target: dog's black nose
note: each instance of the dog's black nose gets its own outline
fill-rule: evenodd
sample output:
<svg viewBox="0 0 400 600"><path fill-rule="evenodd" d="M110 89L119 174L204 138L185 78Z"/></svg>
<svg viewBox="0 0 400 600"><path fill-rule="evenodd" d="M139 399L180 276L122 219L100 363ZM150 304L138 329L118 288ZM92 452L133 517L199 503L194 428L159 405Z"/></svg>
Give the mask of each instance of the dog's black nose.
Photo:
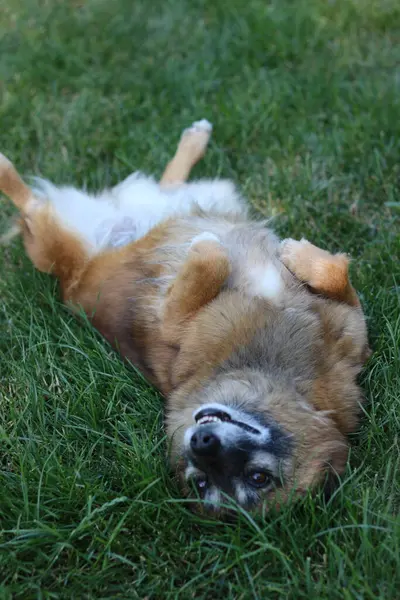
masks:
<svg viewBox="0 0 400 600"><path fill-rule="evenodd" d="M194 433L191 438L190 443L191 448L194 453L201 456L215 456L220 448L221 443L219 438L214 433L207 429L202 426L201 430Z"/></svg>

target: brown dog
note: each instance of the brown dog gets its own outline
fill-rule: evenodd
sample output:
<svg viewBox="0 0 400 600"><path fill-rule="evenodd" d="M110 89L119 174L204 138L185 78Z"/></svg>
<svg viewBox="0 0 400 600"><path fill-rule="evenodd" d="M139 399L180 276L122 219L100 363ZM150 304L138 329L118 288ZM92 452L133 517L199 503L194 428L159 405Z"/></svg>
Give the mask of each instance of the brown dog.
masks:
<svg viewBox="0 0 400 600"><path fill-rule="evenodd" d="M34 265L41 271L52 272L60 281L64 301L75 307L82 307L99 331L146 375L167 398L167 425L172 459L186 492L200 496L199 506L223 513L224 498L232 498L246 510L280 504L323 481L327 472L343 473L347 457L347 434L357 427L361 395L356 379L368 354L366 327L359 301L348 279L348 259L343 255L331 255L306 241L278 240L270 230L248 219L244 203L230 181L206 181L184 184L192 166L204 153L210 133L209 123L201 121L186 131L160 183L136 173L111 190L94 197L73 188L57 188L47 182L39 182L39 190L32 191L20 179L11 163L3 157L0 163L0 187L20 210L25 248Z"/></svg>

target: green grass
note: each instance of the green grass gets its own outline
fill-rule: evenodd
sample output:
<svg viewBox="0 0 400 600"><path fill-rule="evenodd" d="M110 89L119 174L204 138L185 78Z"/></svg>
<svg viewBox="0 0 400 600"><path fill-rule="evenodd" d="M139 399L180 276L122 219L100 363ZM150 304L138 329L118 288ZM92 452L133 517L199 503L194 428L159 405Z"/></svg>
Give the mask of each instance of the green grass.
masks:
<svg viewBox="0 0 400 600"><path fill-rule="evenodd" d="M327 505L319 495L264 519L242 515L232 524L204 521L190 513L166 467L162 398L89 327L80 325L59 302L55 281L34 271L18 241L0 252L0 598L173 598L398 599L400 586L399 456L400 406L400 5L399 0L230 0L224 3L213 0L70 0L9 0L3 4L0 31L1 148L25 175L41 174L57 182L68 182L94 189L114 183L137 168L159 175L175 147L181 128L204 116L215 124L214 138L204 162L196 168L196 176L229 176L237 181L259 215L276 215L275 225L282 236L305 237L331 250L345 250L353 255L352 275L366 308L374 354L361 378L367 400L361 431L352 437L350 462L341 486ZM14 209L2 198L0 231L6 229Z"/></svg>

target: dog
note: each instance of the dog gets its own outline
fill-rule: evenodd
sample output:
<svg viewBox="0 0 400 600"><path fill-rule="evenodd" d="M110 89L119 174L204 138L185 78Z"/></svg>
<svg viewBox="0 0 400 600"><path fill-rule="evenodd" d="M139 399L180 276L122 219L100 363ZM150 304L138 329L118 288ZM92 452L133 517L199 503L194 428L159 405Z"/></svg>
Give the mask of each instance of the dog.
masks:
<svg viewBox="0 0 400 600"><path fill-rule="evenodd" d="M136 172L115 187L94 196L71 187L59 187L39 179L33 189L26 186L11 163L2 155L0 162L0 188L18 208L25 249L35 267L58 277L64 302L76 311L83 309L95 327L126 358L133 363L166 398L166 421L170 462L186 496L193 499L193 508L222 517L234 503L244 510L259 511L280 506L317 488L328 478L343 474L348 456L347 435L357 429L362 395L356 379L369 354L366 324L360 302L348 276L348 258L342 254L333 255L304 240L280 240L270 228L249 218L245 202L231 181L208 180L186 183L192 167L205 153L212 127L203 119L182 134L176 153L159 181Z"/></svg>

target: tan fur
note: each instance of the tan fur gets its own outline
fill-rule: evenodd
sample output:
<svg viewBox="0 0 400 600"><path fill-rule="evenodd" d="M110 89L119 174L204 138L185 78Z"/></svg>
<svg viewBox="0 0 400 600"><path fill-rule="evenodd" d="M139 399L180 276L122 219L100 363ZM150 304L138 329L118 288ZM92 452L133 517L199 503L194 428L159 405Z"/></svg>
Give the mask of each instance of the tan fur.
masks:
<svg viewBox="0 0 400 600"><path fill-rule="evenodd" d="M349 280L348 273L349 258L343 254L339 254L333 255L315 246L306 240L297 241L289 239L282 244L281 257L284 263L295 275L300 280L306 283L316 292L333 299L355 306L360 306L359 300L356 293Z"/></svg>
<svg viewBox="0 0 400 600"><path fill-rule="evenodd" d="M160 180L160 186L178 185L184 182L188 179L191 170L196 163L201 159L205 152L209 140L210 134L209 130L198 131L198 135L194 136L188 135L188 131L184 132L180 141L174 157L168 164Z"/></svg>
<svg viewBox="0 0 400 600"><path fill-rule="evenodd" d="M0 171L1 191L6 195L11 198L16 207L21 211L25 210L27 204L32 197L32 192L24 183L20 177L12 164L4 155L0 153Z"/></svg>
<svg viewBox="0 0 400 600"><path fill-rule="evenodd" d="M163 337L171 344L180 344L185 333L184 328L185 323L198 312L201 308L209 303L217 296L230 273L230 265L228 257L221 246L214 242L203 241L196 244L192 249L187 260L177 275L176 279L167 292L163 318Z"/></svg>
<svg viewBox="0 0 400 600"><path fill-rule="evenodd" d="M353 350L343 357L341 351L348 338L338 340L337 336L342 320L338 319L338 327L327 321L332 339L325 346L326 354L322 363L321 374L308 394L309 408L305 410L303 406L296 407L294 400L288 411L288 397L277 394L269 398L268 411L298 442L295 468L288 474L288 490L294 485L299 490L304 490L322 480L326 472L332 470L336 473L343 473L349 449L344 435L354 430L358 422L359 403L361 399L360 391L354 380L363 361L360 353L366 342L355 317L355 332L362 340L356 338L351 342ZM257 307L243 299L239 306L231 292L221 294L213 304L195 316L187 330L185 340L173 369L173 381L175 390L170 397L169 406L168 432L171 437L175 436L176 448L180 446L179 433L190 419L193 408L187 401L195 391L199 389L215 368L230 356L235 347L246 345L255 332L266 326L265 305L261 300ZM324 372L326 363L336 364L333 371ZM325 315L322 309L321 316L323 321Z"/></svg>
<svg viewBox="0 0 400 600"><path fill-rule="evenodd" d="M60 282L64 301L77 309L81 307L99 330L123 355L134 363L168 398L167 428L178 463L183 428L191 421L194 405L191 399L206 383L215 371L239 349L247 346L258 332L266 330L272 314L269 300L252 298L238 288L228 289L224 287L231 273L230 260L222 246L212 241L199 242L185 255L177 254L177 259L162 261L160 252L165 245L188 243L198 232L187 222L168 220L151 230L146 236L119 249L109 249L93 257L89 256L79 237L63 228L47 204L36 203L30 190L22 182L12 165L3 158L0 164L0 188L10 197L21 212L25 249L38 270L54 273ZM305 405L296 401L296 390L291 400L278 392L271 393L266 410L297 441L293 464L287 467L287 486L268 499L272 505L282 503L290 494L290 488L295 486L299 493L321 481L326 470L343 471L347 455L346 433L355 430L358 420L358 406L361 396L355 380L366 355L367 347L365 327L357 296L348 279L348 259L342 255L333 256L307 242L289 240L282 247L281 256L284 263L295 276L325 298L313 297L306 292L299 292L310 304L310 312L323 331L323 347L316 352L317 377L312 382L298 382L298 390L307 400ZM166 170L161 183L169 185L183 181L206 147L188 150L183 139L175 157ZM172 277L172 284L162 284L166 277ZM288 305L288 310L296 310L296 306Z"/></svg>

